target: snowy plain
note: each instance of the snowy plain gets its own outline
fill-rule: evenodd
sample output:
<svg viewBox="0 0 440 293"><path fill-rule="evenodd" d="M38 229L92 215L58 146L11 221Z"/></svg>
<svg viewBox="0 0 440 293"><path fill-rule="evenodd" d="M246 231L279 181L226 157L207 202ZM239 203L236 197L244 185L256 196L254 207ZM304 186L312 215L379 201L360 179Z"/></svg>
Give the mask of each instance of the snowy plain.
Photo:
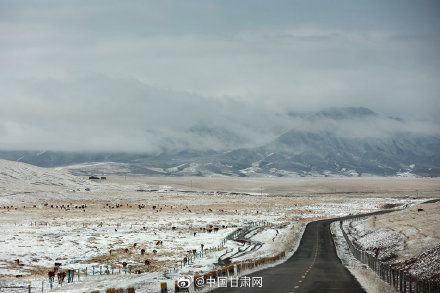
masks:
<svg viewBox="0 0 440 293"><path fill-rule="evenodd" d="M0 160L0 286L26 286L30 280L33 288L49 290L47 272L58 262L62 263L62 269L81 269L80 281L54 285L53 291L72 292L82 292L86 290L134 286L138 292L157 292L161 281L172 283L183 275L201 274L220 267L220 262L227 258L232 263L273 255L286 250L291 253L301 234L305 223L314 220L368 212L380 209L387 205L402 207L409 206L421 201L412 193L389 195L364 193L348 194L309 194L301 192L297 195L276 192L264 193L260 191L260 183L257 178L246 181L241 186L239 179L231 179L236 186L240 184L240 191L227 189L227 179L221 177L221 184L204 188L203 184L209 184L213 179L194 178L195 185L202 181L201 186L193 188L182 186L177 179L161 179L110 177L104 180L91 180L69 174L66 170L41 168L21 163ZM250 234L248 244L224 239L232 232L250 227L260 227ZM195 250L200 254L202 244L211 251L192 260L190 265L181 267L181 262L189 251ZM139 270L140 274L119 273L119 269L125 261L134 273ZM100 267L105 270L106 266L113 266L114 274L96 274ZM94 266L95 275L90 276ZM145 249L145 254L141 255L141 249ZM83 275L87 267L88 276ZM145 260L152 262L145 266ZM215 228L219 231L208 231Z"/></svg>
<svg viewBox="0 0 440 293"><path fill-rule="evenodd" d="M358 247L375 255L382 261L386 263L405 270L412 276L433 281L440 281L440 202L428 203L419 203L404 210L388 214L377 215L363 219L359 221L353 220L345 221L343 225L345 231L352 240Z"/></svg>

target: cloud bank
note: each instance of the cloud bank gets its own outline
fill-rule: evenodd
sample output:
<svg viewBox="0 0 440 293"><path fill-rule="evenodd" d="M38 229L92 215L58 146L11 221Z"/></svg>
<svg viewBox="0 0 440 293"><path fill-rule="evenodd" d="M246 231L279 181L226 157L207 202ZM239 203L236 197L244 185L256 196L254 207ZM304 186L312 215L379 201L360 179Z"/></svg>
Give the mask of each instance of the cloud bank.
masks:
<svg viewBox="0 0 440 293"><path fill-rule="evenodd" d="M438 135L440 103L439 95L440 89L440 10L436 1L371 1L367 3L322 1L239 1L163 1L158 2L140 1L121 2L111 1L58 2L54 1L1 1L0 9L0 149L100 150L156 152L166 149L226 149L264 144L283 132L293 128L317 131L335 131L345 135L390 135L406 130L418 133ZM287 112L311 113L325 107L367 106L383 116L368 121L339 122L288 117ZM394 116L405 118L405 123L385 117Z"/></svg>

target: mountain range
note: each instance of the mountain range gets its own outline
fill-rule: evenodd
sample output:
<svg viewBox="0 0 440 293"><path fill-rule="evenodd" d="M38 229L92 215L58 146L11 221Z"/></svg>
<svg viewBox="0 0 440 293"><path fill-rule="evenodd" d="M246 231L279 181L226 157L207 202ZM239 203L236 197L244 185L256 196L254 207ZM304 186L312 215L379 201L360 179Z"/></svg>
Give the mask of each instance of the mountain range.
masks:
<svg viewBox="0 0 440 293"><path fill-rule="evenodd" d="M159 153L85 152L10 150L0 150L0 158L23 162L43 167L57 167L65 169L76 175L112 174L123 175L172 176L213 176L217 175L230 176L364 176L368 175L389 176L440 176L440 136L434 132L416 131L405 119L380 115L367 108L349 107L347 108L332 108L313 113L288 112L287 115L292 122L292 126L276 135L273 139L257 146L242 147L234 148L234 143L242 140L233 131L208 125L192 127L188 131L204 137L225 140L229 149L219 150L196 150L192 149L174 150L165 150Z"/></svg>

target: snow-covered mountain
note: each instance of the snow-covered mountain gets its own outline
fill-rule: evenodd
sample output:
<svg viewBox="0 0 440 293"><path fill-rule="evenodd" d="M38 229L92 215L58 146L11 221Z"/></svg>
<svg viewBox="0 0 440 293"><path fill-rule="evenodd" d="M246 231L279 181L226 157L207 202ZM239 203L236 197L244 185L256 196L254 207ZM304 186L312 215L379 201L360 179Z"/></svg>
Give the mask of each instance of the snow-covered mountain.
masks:
<svg viewBox="0 0 440 293"><path fill-rule="evenodd" d="M237 176L346 176L379 175L391 176L398 175L440 176L440 137L415 124L411 124L402 119L382 116L366 108L349 107L327 109L314 113L287 113L292 125L289 129L276 136L272 140L258 146L223 150L165 150L159 154L105 153L45 152L23 151L0 151L0 157L46 167L62 166L71 173L83 175L100 174L139 174L153 176L209 176L214 175ZM209 139L228 139L227 144L232 145L241 138L234 136L229 130L206 126L200 126L189 130Z"/></svg>
<svg viewBox="0 0 440 293"><path fill-rule="evenodd" d="M94 184L83 178L72 175L65 170L61 170L39 167L25 163L0 159L0 191L17 192L25 192L29 190L33 191L44 190L47 188L51 190L55 187L68 188L78 188L81 186L88 186Z"/></svg>

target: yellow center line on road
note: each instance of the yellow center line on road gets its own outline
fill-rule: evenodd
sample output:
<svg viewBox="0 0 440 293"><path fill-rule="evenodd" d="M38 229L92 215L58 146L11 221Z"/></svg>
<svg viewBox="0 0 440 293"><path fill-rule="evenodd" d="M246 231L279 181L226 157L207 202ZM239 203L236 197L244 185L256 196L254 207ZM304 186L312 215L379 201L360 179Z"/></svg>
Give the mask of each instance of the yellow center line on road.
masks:
<svg viewBox="0 0 440 293"><path fill-rule="evenodd" d="M318 228L316 231L316 246L314 258L311 264L308 268L303 275L302 275L300 280L297 281L297 283L302 283L302 279L305 279L307 275L312 268L316 261L318 254L319 243L318 240ZM295 284L294 289L298 289L300 286ZM295 293L292 291L288 293Z"/></svg>

